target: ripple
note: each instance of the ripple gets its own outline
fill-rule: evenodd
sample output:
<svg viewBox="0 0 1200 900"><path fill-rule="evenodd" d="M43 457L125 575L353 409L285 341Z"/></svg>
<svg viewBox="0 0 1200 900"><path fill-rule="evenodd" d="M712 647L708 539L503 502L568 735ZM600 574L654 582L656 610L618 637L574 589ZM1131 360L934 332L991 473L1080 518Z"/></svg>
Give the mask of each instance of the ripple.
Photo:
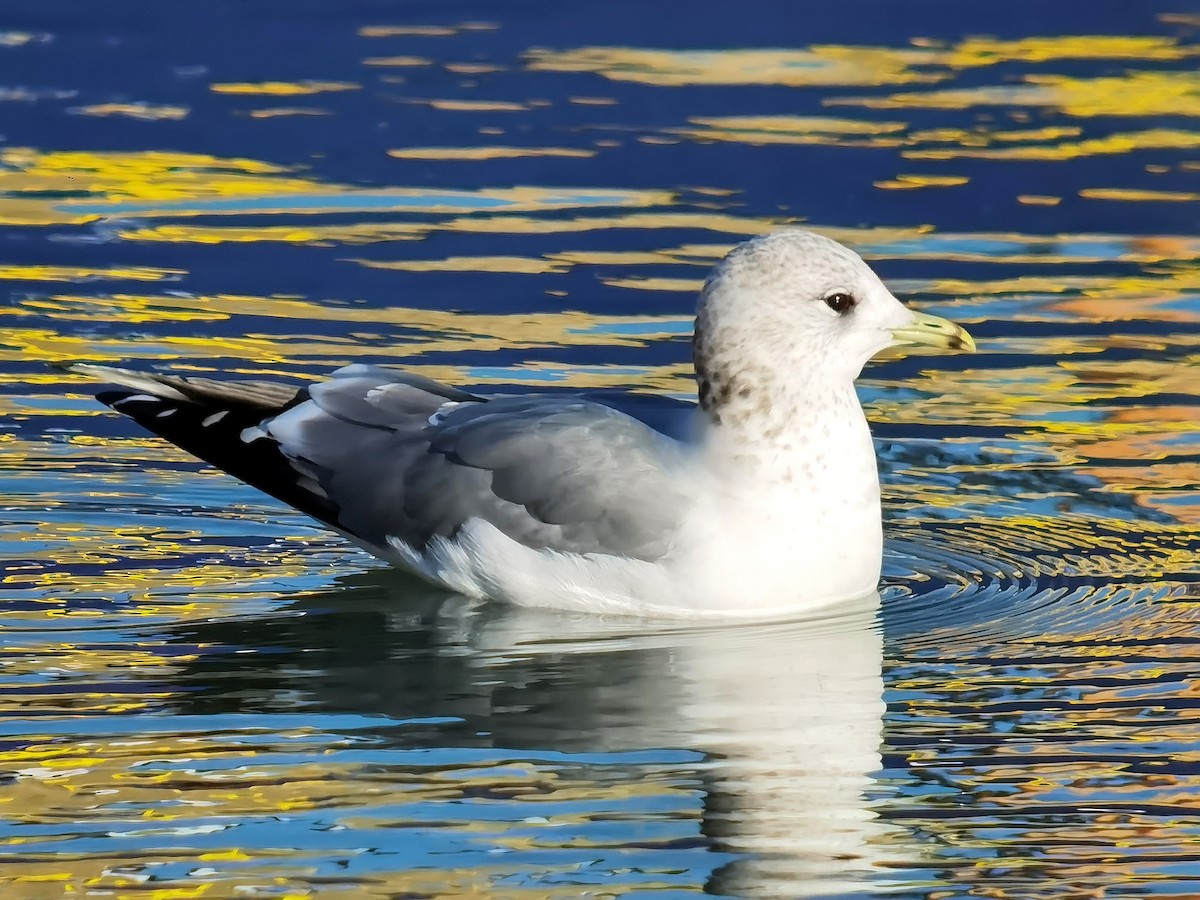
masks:
<svg viewBox="0 0 1200 900"><path fill-rule="evenodd" d="M885 614L889 629L911 647L935 643L948 651L960 639L969 644L1042 635L1048 632L1094 632L1108 622L1122 622L1129 614L1127 603L1141 607L1185 597L1197 573L1177 565L1200 554L1200 537L1192 528L1113 520L1068 518L943 522L920 527L899 527L890 537L885 565Z"/></svg>

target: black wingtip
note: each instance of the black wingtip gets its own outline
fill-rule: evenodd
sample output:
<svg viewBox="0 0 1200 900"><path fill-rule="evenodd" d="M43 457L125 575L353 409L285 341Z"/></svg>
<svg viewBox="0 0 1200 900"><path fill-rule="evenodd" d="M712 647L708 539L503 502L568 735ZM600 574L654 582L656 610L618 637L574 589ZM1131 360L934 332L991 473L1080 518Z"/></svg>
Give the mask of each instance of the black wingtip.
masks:
<svg viewBox="0 0 1200 900"><path fill-rule="evenodd" d="M264 417L262 411L247 407L208 405L154 396L132 388L100 390L96 395L98 401L180 448L264 492L327 524L337 527L337 507L326 497L305 486L301 477L273 440L247 440L243 433L246 429L260 427Z"/></svg>

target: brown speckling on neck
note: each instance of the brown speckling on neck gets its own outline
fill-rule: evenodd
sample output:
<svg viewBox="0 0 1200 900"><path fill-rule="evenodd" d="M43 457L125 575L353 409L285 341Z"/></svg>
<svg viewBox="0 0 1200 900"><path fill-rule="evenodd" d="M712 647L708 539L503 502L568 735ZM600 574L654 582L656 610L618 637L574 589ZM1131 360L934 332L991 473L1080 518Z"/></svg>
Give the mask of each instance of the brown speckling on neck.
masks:
<svg viewBox="0 0 1200 900"><path fill-rule="evenodd" d="M713 359L713 351L710 330L703 315L698 315L693 336L693 361L698 387L700 406L717 420L716 414L720 407L725 406L733 393L741 389L736 383L736 377L728 372Z"/></svg>
<svg viewBox="0 0 1200 900"><path fill-rule="evenodd" d="M721 418L718 409L722 402L720 377L710 370L708 355L709 351L703 318L698 316L695 325L692 344L693 352L693 364L697 381L699 406L709 414L713 424L721 425Z"/></svg>
<svg viewBox="0 0 1200 900"><path fill-rule="evenodd" d="M714 426L754 417L762 417L769 413L771 405L769 396L762 390L756 388L755 379L734 371L713 359L705 328L698 318L693 340L693 362L696 374L699 405L708 415Z"/></svg>

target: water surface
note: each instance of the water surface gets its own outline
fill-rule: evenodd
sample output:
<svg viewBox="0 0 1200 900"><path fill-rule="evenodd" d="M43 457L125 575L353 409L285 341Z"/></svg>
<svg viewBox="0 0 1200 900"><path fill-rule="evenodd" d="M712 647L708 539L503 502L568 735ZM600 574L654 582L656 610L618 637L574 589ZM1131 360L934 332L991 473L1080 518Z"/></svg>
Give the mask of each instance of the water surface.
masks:
<svg viewBox="0 0 1200 900"><path fill-rule="evenodd" d="M0 11L0 772L0 892L7 897L301 897L675 895L958 898L1190 897L1200 891L1196 675L1200 660L1200 237L1200 22L1193 4L1094 2L804 4L636 3L123 3L10 1ZM394 363L480 389L543 388L630 392L640 410L692 396L688 343L693 296L708 267L739 239L798 221L856 247L912 306L962 321L979 340L978 355L887 360L868 368L860 390L879 441L889 546L880 598L804 622L712 629L503 609L440 594L389 571L295 513L141 433L43 364L66 359L298 379L356 360Z"/></svg>

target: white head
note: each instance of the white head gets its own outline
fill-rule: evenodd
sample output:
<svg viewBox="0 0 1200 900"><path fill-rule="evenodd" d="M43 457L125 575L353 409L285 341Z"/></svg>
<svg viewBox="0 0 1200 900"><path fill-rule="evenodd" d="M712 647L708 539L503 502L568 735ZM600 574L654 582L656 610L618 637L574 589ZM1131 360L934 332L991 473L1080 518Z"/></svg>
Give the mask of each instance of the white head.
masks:
<svg viewBox="0 0 1200 900"><path fill-rule="evenodd" d="M820 383L849 386L867 361L885 348L899 344L923 343L950 349L973 349L973 342L964 330L940 318L913 313L897 300L859 255L834 241L808 231L789 229L745 242L734 248L713 270L704 287L698 305L694 351L702 406L711 411L735 399L750 400L760 386L778 394L783 379L791 387L814 388Z"/></svg>

